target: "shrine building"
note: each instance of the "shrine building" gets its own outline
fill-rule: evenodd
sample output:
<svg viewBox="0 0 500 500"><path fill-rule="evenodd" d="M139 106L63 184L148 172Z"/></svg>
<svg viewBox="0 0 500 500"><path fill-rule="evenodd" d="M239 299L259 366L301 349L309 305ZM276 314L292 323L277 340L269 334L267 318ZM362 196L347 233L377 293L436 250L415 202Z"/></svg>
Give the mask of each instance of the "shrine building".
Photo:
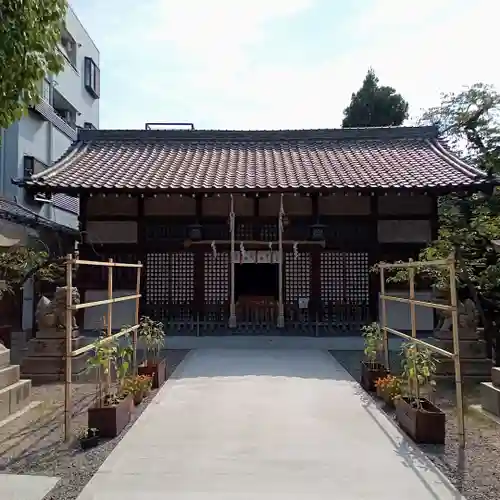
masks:
<svg viewBox="0 0 500 500"><path fill-rule="evenodd" d="M272 334L328 336L359 332L362 325L378 318L379 276L369 271L376 262L415 259L421 249L438 236L437 200L440 196L455 192L491 191L494 179L460 160L447 149L433 127L391 127L385 128L260 131L187 130L80 130L78 139L54 166L21 180L20 184L29 191L47 195L62 193L78 197L81 238L78 255L85 259L143 263L141 313L164 322L169 335ZM107 268L85 266L76 281L83 301L103 299L107 292ZM136 279L135 269L115 269L114 286L118 294L135 293ZM410 329L407 304L390 304L388 320L393 328ZM133 322L133 310L127 302L114 304L113 327ZM99 328L104 312L94 308L85 311L84 329ZM418 311L418 329L433 330L432 311ZM418 290L423 298L428 290Z"/></svg>

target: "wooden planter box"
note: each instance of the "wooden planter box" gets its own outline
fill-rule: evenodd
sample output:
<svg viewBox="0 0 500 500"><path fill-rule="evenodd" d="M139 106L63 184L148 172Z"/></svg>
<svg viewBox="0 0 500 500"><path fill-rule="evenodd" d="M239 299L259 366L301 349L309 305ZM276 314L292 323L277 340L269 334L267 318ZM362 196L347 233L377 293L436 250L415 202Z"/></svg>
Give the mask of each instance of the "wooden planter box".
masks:
<svg viewBox="0 0 500 500"><path fill-rule="evenodd" d="M163 385L166 380L166 359L162 359L158 364L148 364L144 366L138 366L138 375L146 375L152 377L152 388L155 389L159 388Z"/></svg>
<svg viewBox="0 0 500 500"><path fill-rule="evenodd" d="M121 432L129 422L131 417L131 411L133 404L133 399L130 395L125 398L115 405L89 408L88 413L88 428L97 428L99 431L99 436L105 438L113 438L119 435Z"/></svg>
<svg viewBox="0 0 500 500"><path fill-rule="evenodd" d="M376 393L379 398L383 400L386 405L391 408L395 407L394 401L387 392L384 391L377 387L376 389Z"/></svg>
<svg viewBox="0 0 500 500"><path fill-rule="evenodd" d="M435 444L444 444L445 440L445 413L427 399L421 398L422 409L417 409L411 398L405 397L400 397L395 401L396 411L396 417L398 422L401 427L416 443Z"/></svg>
<svg viewBox="0 0 500 500"><path fill-rule="evenodd" d="M385 367L385 366L379 363L375 363L371 364L364 361L361 364L361 378L360 382L362 387L366 390L371 392L376 391L375 382L378 378L382 378L388 375L389 371Z"/></svg>
<svg viewBox="0 0 500 500"><path fill-rule="evenodd" d="M135 394L133 397L133 401L135 406L137 406L141 403L144 398L144 392L142 392Z"/></svg>

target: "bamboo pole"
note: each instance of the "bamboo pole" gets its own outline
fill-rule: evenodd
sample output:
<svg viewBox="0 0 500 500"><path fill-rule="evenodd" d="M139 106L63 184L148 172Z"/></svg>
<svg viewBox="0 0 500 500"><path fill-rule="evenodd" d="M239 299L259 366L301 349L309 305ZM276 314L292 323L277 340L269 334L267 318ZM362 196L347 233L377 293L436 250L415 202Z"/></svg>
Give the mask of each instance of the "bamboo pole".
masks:
<svg viewBox="0 0 500 500"><path fill-rule="evenodd" d="M141 268L143 264L139 263L135 264L131 263L125 263L113 262L111 258L109 261L92 261L88 260L74 259L72 264L79 265L90 265L108 267L136 268Z"/></svg>
<svg viewBox="0 0 500 500"><path fill-rule="evenodd" d="M410 289L409 293L410 299L410 308L411 330L411 335L414 340L416 339L416 322L415 297L415 267L409 267L409 285ZM415 375L415 393L416 401L419 408L420 406L420 391L417 368L416 354L418 351L418 344L413 341L413 346L415 350L413 361L413 367ZM411 258L408 263L413 263Z"/></svg>
<svg viewBox="0 0 500 500"><path fill-rule="evenodd" d="M280 196L280 204L278 224L279 251L278 290L278 311L277 328L284 328L284 317L283 294L283 218L284 214L283 203L283 193Z"/></svg>
<svg viewBox="0 0 500 500"><path fill-rule="evenodd" d="M452 328L454 352L455 378L457 405L457 412L459 439L460 448L465 449L465 432L464 409L463 392L460 359L460 345L458 331L459 327L458 320L457 297L456 282L456 268L454 255L452 254L449 259L448 263L450 282L450 296L451 306L453 307L452 314Z"/></svg>
<svg viewBox="0 0 500 500"><path fill-rule="evenodd" d="M381 296L381 299L391 301L403 303L408 304L412 304L424 307L435 309L453 311L453 306L445 304L435 303L424 301L417 300L409 298L393 296L384 295Z"/></svg>
<svg viewBox="0 0 500 500"><path fill-rule="evenodd" d="M113 299L106 299L92 302L77 304L72 306L72 310L77 310L92 307L103 305L112 304L129 300L133 300L141 297L141 294L133 294L135 295L130 295L112 298Z"/></svg>
<svg viewBox="0 0 500 500"><path fill-rule="evenodd" d="M385 330L390 333L395 335L408 341L428 348L434 352L441 355L449 358L453 358L454 354L441 348L417 338L416 339L409 335L389 327L385 327Z"/></svg>
<svg viewBox="0 0 500 500"><path fill-rule="evenodd" d="M384 358L385 368L390 372L390 362L388 340L388 333L385 328L387 325L387 311L386 304L385 300L381 299L381 318L382 328L384 336L383 342L384 350ZM380 297L385 297L385 275L384 270L382 267L380 270Z"/></svg>
<svg viewBox="0 0 500 500"><path fill-rule="evenodd" d="M135 314L135 324L138 326L140 322L140 299L141 277L141 268L137 268L136 285L136 293L139 297L136 299ZM138 327L133 330L132 342L133 346L132 372L135 376L137 373L137 354L138 332ZM138 263L141 264L140 260Z"/></svg>
<svg viewBox="0 0 500 500"><path fill-rule="evenodd" d="M105 344L105 343L119 338L133 332L139 328L138 324L130 327L122 330L108 337L102 339L97 343L101 344ZM80 348L75 350L71 352L72 358L82 354L92 350L96 347L97 342L93 342L95 343L88 344Z"/></svg>
<svg viewBox="0 0 500 500"><path fill-rule="evenodd" d="M234 198L232 194L230 196L230 234L231 238L230 243L230 307L229 328L236 328L236 319L235 296L235 264L234 260L235 244L235 223L234 202Z"/></svg>
<svg viewBox="0 0 500 500"><path fill-rule="evenodd" d="M108 261L109 265L108 269L108 273L107 294L108 300L113 300L113 259L110 258ZM113 305L112 302L108 302L107 307L107 315L106 336L111 338L112 332L112 309ZM108 388L112 387L111 386L111 363L112 362L108 361L106 383Z"/></svg>
<svg viewBox="0 0 500 500"><path fill-rule="evenodd" d="M447 266L449 262L448 260L436 260L434 261L418 261L395 263L385 263L383 262L378 264L378 267L382 269L399 269L408 268L415 267L413 268L426 267L430 267Z"/></svg>
<svg viewBox="0 0 500 500"><path fill-rule="evenodd" d="M72 321L73 317L72 304L72 255L68 254L66 262L66 301L65 320L66 324L65 361L65 394L64 427L64 433L65 441L68 442L71 437L72 388Z"/></svg>

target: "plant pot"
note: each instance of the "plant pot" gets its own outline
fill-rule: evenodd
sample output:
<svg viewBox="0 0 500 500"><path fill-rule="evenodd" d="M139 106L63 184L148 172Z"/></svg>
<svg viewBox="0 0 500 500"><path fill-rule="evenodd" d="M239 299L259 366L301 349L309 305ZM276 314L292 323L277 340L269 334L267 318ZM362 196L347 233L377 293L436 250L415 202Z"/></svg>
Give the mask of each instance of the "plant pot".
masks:
<svg viewBox="0 0 500 500"><path fill-rule="evenodd" d="M133 399L134 405L137 406L141 403L144 397L144 393L145 392L141 391L135 394L134 393Z"/></svg>
<svg viewBox="0 0 500 500"><path fill-rule="evenodd" d="M86 450L97 446L99 442L99 435L95 435L93 436L79 439L80 446L82 450Z"/></svg>
<svg viewBox="0 0 500 500"><path fill-rule="evenodd" d="M131 417L131 410L133 407L133 398L129 395L116 404L107 406L89 408L88 413L88 428L97 428L101 437L108 438L113 438L120 434L121 432L129 422Z"/></svg>
<svg viewBox="0 0 500 500"><path fill-rule="evenodd" d="M388 375L389 371L385 367L385 366L379 363L370 363L363 361L361 364L361 377L360 382L362 387L366 390L371 392L376 391L375 382L378 378L382 378Z"/></svg>
<svg viewBox="0 0 500 500"><path fill-rule="evenodd" d="M398 397L395 402L396 410L396 419L401 427L416 443L435 444L444 444L445 440L445 413L427 399L423 398L420 399L421 404L421 408L417 408L416 404L413 398L403 397Z"/></svg>
<svg viewBox="0 0 500 500"><path fill-rule="evenodd" d="M143 366L138 366L138 375L146 375L152 377L152 388L156 389L162 386L166 380L166 359L163 359L156 364L154 363L149 363Z"/></svg>

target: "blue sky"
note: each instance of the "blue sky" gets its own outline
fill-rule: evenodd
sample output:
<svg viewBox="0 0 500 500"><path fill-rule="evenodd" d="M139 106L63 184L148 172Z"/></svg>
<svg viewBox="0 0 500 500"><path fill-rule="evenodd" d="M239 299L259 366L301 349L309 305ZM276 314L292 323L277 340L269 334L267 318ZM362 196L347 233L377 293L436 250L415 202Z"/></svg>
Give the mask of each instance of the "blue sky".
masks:
<svg viewBox="0 0 500 500"><path fill-rule="evenodd" d="M69 0L72 6L100 50L101 83L100 128L143 128L145 122L193 122L196 128L249 129L340 127L343 110L349 102L351 93L359 87L369 66L374 68L382 83L393 86L409 101L411 117L417 118L423 109L439 103L439 93L460 90L462 86L481 81L500 87L500 64L494 63L493 52L497 42L496 0L422 0L418 2L393 0Z"/></svg>

